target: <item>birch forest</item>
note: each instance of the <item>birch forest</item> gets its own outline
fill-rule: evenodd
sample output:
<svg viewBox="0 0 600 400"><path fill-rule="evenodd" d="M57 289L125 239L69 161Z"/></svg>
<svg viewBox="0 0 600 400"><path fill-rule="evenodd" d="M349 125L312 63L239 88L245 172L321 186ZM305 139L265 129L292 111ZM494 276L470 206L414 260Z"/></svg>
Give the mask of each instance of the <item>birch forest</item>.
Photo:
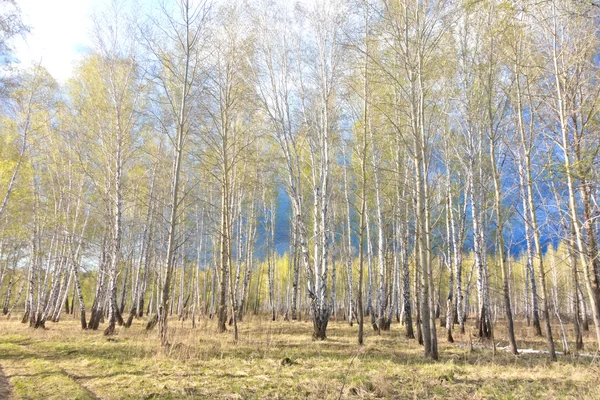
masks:
<svg viewBox="0 0 600 400"><path fill-rule="evenodd" d="M25 68L13 56L13 42L36 28L23 22L17 0L0 0L0 53L3 58L0 86L0 342L0 371L13 398L45 398L41 378L23 378L24 359L64 371L59 378L75 385L55 398L323 398L487 398L491 397L596 398L600 345L600 2L577 0L196 0L107 1L93 13L89 34L92 43L67 80L57 80L44 68L44 59ZM50 347L33 347L46 341L53 346L83 346L131 351L124 361L147 359L169 372L170 365L230 358L226 388L171 372L171 381L143 394L120 383L97 381L87 368L50 355ZM536 365L530 390L494 386L488 394L460 376L491 367L490 377L514 369L516 383L523 365ZM239 364L273 351L274 370L246 372ZM557 362L583 381L544 376ZM290 383L282 374L295 368L313 383ZM323 357L340 340L346 344L329 367ZM421 386L400 381L425 373L434 374ZM385 362L408 364L414 368L393 374ZM381 356L373 367L383 378L365 373L365 364ZM250 379L258 375L271 380L271 386ZM196 380L177 389L177 379ZM132 350L139 341L144 357Z"/></svg>

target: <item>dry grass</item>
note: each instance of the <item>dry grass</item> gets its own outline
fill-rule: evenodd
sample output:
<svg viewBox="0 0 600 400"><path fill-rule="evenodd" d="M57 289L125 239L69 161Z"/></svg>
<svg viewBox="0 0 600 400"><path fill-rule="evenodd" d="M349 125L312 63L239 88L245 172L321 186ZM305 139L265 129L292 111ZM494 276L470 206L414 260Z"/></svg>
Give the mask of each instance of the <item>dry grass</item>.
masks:
<svg viewBox="0 0 600 400"><path fill-rule="evenodd" d="M240 325L240 341L235 345L232 333L217 334L215 321L202 321L196 329L191 329L188 322L171 321L172 347L168 350L160 349L155 332L145 333L142 321L135 321L131 328L119 328L115 337L105 338L100 331L80 331L77 321L68 319L56 324L49 323L47 330L31 330L14 318L0 321L0 365L10 380L13 398L34 399L153 399L197 398L226 399L337 399L346 376L342 398L391 398L395 399L414 398L472 399L493 398L600 398L600 360L564 356L556 363L548 362L547 356L529 354L516 357L500 351L495 354L488 350L469 350L469 337L455 334L456 344L448 345L440 328L440 361L434 362L422 358L422 348L413 340L404 339L404 329L397 324L379 337L368 331L365 343L348 371L350 362L357 352L356 340L357 326L349 327L345 322L330 322L328 340L321 342L311 341L311 322L268 321L257 317L244 320ZM520 347L544 349L545 339L530 336L530 328L517 324ZM496 327L496 341L505 344L501 327ZM586 347L593 350L592 335L586 335Z"/></svg>

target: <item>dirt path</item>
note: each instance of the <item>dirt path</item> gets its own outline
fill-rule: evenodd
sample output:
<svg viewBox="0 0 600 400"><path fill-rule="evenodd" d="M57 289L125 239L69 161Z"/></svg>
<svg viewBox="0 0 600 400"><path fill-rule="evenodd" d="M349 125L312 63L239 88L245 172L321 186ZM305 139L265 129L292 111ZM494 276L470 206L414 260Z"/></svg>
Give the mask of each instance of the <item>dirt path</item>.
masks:
<svg viewBox="0 0 600 400"><path fill-rule="evenodd" d="M76 376L70 373L63 368L59 366L57 367L67 376L76 383L86 392L90 399L95 400L101 400L98 396L84 385L81 381L81 377Z"/></svg>
<svg viewBox="0 0 600 400"><path fill-rule="evenodd" d="M9 383L7 377L5 376L1 366L0 367L0 400L4 400L9 398L11 391Z"/></svg>
<svg viewBox="0 0 600 400"><path fill-rule="evenodd" d="M72 383L78 386L80 390L78 397L93 400L101 400L94 392L87 388L85 384L81 381L86 377L79 377L72 374L61 366L58 361L49 354L41 353L40 352L34 353L29 344L29 342L25 343L21 342L18 345L26 357L22 357L23 362L30 359L36 359L38 363L44 363L45 371L53 375L61 375L66 379L62 381L64 385L69 381L69 386L73 389L70 385ZM8 399L11 394L11 387L7 378L0 365L0 400Z"/></svg>

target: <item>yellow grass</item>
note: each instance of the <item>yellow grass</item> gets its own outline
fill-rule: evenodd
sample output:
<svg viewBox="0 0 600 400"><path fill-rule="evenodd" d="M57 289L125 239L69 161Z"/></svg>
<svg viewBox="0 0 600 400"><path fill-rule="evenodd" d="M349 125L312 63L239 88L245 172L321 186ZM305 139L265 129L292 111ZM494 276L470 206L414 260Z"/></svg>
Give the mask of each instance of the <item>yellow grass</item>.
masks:
<svg viewBox="0 0 600 400"><path fill-rule="evenodd" d="M135 321L131 328L118 328L117 335L107 339L100 331L80 331L77 321L68 318L56 324L48 323L47 330L33 330L20 323L17 317L0 321L0 364L11 385L12 397L16 399L177 399L181 398L214 399L337 399L345 379L342 398L372 399L377 398L405 399L419 398L470 399L499 398L531 399L566 398L600 399L600 359L560 356L558 363L550 363L545 355L528 354L516 357L506 352L477 349L470 351L468 335L455 334L456 344L446 344L444 330L439 327L440 360L435 362L422 358L422 349L416 341L404 339L404 329L396 323L379 337L367 330L366 344L357 354L356 335L358 326L350 327L343 321L331 321L328 330L328 339L322 342L311 341L311 322L268 321L266 317L246 318L240 325L240 341L234 344L232 332L217 334L215 321L202 320L194 330L188 322L170 321L172 347L168 350L160 348L156 332L144 332L144 321ZM546 339L532 337L529 328L517 323L517 334L521 347L544 349ZM496 342L506 345L500 323L495 332ZM586 347L593 350L592 335L586 335Z"/></svg>

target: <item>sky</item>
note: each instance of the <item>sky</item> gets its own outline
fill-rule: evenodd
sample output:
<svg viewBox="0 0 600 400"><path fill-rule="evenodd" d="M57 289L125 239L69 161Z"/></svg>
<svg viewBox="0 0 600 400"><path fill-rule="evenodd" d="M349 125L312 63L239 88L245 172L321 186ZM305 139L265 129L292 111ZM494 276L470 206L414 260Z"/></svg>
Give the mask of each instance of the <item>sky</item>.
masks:
<svg viewBox="0 0 600 400"><path fill-rule="evenodd" d="M25 68L40 61L53 77L62 83L70 76L75 62L80 59L88 50L90 46L91 15L96 9L105 4L105 0L19 0L18 3L21 9L24 22L31 28L31 33L23 40L19 39L15 45L15 56L20 62L20 66Z"/></svg>
<svg viewBox="0 0 600 400"><path fill-rule="evenodd" d="M15 56L20 62L20 67L25 68L39 62L47 69L54 78L63 83L70 77L75 63L90 51L91 43L92 15L96 12L106 9L112 0L16 0L21 9L24 23L31 28L31 33L27 35L25 39L18 39L15 43ZM159 0L129 0L125 2L135 9L154 9ZM315 0L302 0L303 3L310 3Z"/></svg>
<svg viewBox="0 0 600 400"><path fill-rule="evenodd" d="M40 61L53 77L61 83L65 82L71 75L74 65L88 53L92 44L90 39L93 25L92 20L92 14L106 10L112 0L17 0L24 23L31 28L31 32L23 39L17 39L15 43L15 56L20 62L20 67L25 68ZM148 9L158 0L130 0L125 3L137 9L141 7Z"/></svg>

